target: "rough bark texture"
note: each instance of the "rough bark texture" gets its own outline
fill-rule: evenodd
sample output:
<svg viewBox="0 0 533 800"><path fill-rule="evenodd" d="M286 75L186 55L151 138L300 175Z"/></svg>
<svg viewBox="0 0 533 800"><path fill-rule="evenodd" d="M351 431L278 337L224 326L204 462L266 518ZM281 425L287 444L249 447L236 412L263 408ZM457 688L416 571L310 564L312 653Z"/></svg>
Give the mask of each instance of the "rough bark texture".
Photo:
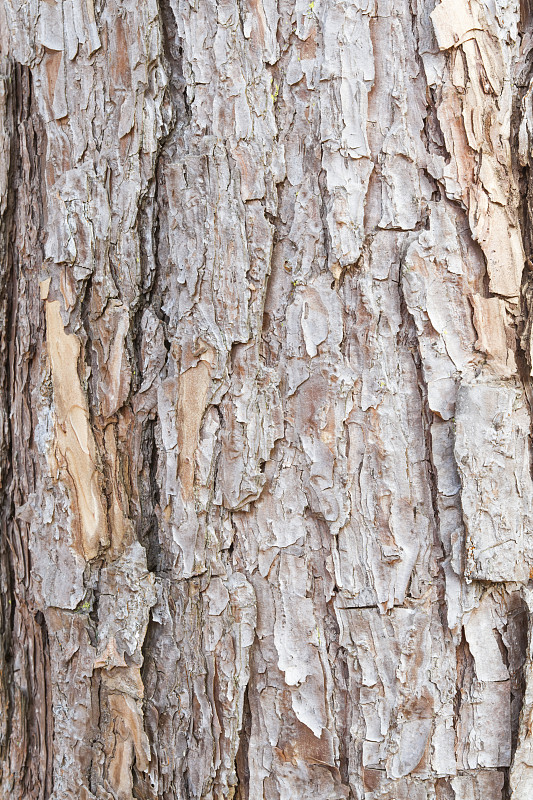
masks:
<svg viewBox="0 0 533 800"><path fill-rule="evenodd" d="M533 792L533 487L530 446L533 346L533 20L514 0L67 0L0 0L0 798L20 800L531 800Z"/></svg>

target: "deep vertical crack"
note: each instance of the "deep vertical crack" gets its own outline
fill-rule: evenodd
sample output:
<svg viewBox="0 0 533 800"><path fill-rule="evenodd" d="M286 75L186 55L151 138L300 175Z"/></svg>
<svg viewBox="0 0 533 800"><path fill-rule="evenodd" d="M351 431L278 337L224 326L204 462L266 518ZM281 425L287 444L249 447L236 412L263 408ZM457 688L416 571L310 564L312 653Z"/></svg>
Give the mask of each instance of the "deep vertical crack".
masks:
<svg viewBox="0 0 533 800"><path fill-rule="evenodd" d="M0 448L1 522L0 569L2 584L0 641L2 668L0 695L1 713L4 721L0 729L1 774L0 791L17 800L46 800L53 792L51 749L53 734L48 637L44 615L33 607L30 596L31 556L29 548L29 523L17 513L27 503L35 485L35 463L31 451L33 436L31 415L24 415L24 406L31 409L32 370L38 369L38 356L43 334L37 307L37 326L19 329L20 316L28 320L38 297L38 270L42 263L42 154L44 149L45 131L36 108L31 69L18 63L4 63L3 136L9 140L9 166L7 178L7 197L0 222L0 380L2 428ZM24 282L24 292L18 295L21 278Z"/></svg>

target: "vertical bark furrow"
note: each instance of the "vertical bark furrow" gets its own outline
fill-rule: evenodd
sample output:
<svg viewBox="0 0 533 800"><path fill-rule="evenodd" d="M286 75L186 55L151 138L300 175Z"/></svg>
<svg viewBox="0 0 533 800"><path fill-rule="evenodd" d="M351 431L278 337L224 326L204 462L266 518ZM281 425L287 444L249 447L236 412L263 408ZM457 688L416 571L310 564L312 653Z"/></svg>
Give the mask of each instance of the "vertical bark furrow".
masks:
<svg viewBox="0 0 533 800"><path fill-rule="evenodd" d="M50 668L46 627L30 589L32 567L35 555L30 533L36 482L39 471L38 459L32 451L34 422L37 410L33 405L35 388L41 365L42 338L37 283L33 283L42 259L41 233L43 220L40 201L42 188L41 157L46 141L36 107L32 76L28 68L10 61L4 84L6 108L3 118L3 150L8 170L3 184L2 257L2 447L3 635L2 680L4 691L3 785L13 797L48 798L51 792L52 726L50 711Z"/></svg>
<svg viewBox="0 0 533 800"><path fill-rule="evenodd" d="M528 9L521 4L520 26L523 34L519 57L514 68L514 84L515 88L511 131L513 146L513 164L518 180L520 191L520 217L523 243L526 258L521 287L521 314L518 321L519 340L517 350L517 362L528 401L530 424L529 440L530 472L532 468L531 429L532 406L531 363L530 264L531 236L531 221L528 143L530 139L531 110L528 95L532 76L530 35L531 21ZM533 789L533 779L528 754L531 747L531 734L529 722L531 711L531 603L529 587L515 605L509 619L509 640L513 646L510 652L512 684L511 718L512 734L512 765L507 778L508 796L514 800L520 800L530 794Z"/></svg>
<svg viewBox="0 0 533 800"><path fill-rule="evenodd" d="M11 252L8 246L13 204L12 200L14 192L12 177L14 171L13 158L16 154L15 141L15 117L13 105L13 66L6 57L1 61L0 126L0 245L1 273L2 277L1 312L2 325L0 369L1 401L1 444L2 486L10 485L10 449L8 357L8 312L11 265ZM1 673L0 680L0 697L1 711L0 744L2 756L2 775L3 781L8 756L11 733L12 683L12 660L10 656L14 609L12 584L13 572L9 541L12 516L12 502L5 489L2 496L0 555L1 580L0 611L1 615L0 654Z"/></svg>

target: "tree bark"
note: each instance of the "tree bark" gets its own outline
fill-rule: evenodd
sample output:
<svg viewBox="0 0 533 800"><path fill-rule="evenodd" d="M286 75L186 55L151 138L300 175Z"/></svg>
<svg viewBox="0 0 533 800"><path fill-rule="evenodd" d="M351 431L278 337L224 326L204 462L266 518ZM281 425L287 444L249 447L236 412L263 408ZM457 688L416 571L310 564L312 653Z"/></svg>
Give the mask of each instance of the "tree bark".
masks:
<svg viewBox="0 0 533 800"><path fill-rule="evenodd" d="M479 0L86 0L0 0L0 797L20 800L530 800L533 796L533 491L531 441L533 190L533 26L528 3Z"/></svg>

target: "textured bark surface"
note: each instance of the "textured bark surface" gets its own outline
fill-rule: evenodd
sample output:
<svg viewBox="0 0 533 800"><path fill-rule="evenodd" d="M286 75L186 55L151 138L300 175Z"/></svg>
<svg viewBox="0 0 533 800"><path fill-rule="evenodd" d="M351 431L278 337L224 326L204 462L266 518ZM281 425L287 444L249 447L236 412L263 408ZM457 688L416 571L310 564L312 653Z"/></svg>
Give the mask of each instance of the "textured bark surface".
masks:
<svg viewBox="0 0 533 800"><path fill-rule="evenodd" d="M533 278L533 26L528 3L494 0L0 0L0 798L23 800L529 800L533 797L533 492L531 445Z"/></svg>

